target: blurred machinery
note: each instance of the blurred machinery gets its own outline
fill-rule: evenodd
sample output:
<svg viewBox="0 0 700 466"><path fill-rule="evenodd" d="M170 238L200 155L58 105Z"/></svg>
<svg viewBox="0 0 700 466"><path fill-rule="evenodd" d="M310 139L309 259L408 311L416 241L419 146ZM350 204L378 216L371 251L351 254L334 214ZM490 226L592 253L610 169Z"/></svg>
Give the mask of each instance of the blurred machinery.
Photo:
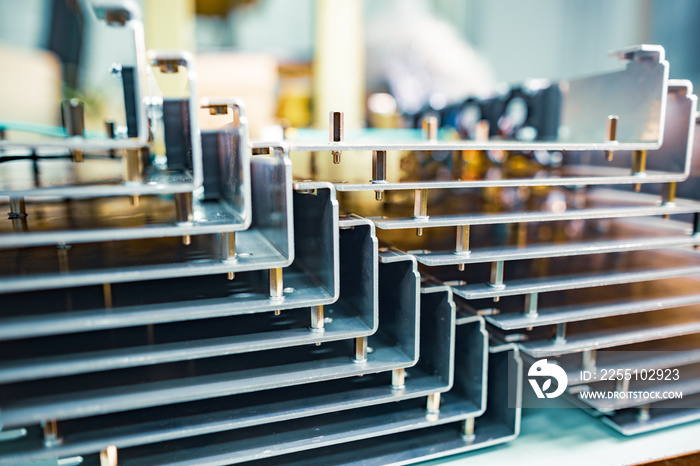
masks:
<svg viewBox="0 0 700 466"><path fill-rule="evenodd" d="M489 97L473 96L457 104L398 116L387 95L369 106L377 128L345 130L343 111L331 111L327 131L287 128L279 141L250 141L246 104L233 97L198 97L194 59L187 53L145 51L140 14L129 2L81 3L86 23L120 34L134 46L129 57L114 57L108 72L116 93L114 118L95 126L96 115L78 96L61 103L62 127L17 121L0 121L0 201L8 215L0 226L0 464L406 464L507 442L519 434L523 378L545 358L567 373L566 397L627 435L700 418L700 339L698 279L700 272L700 202L691 195L697 100L688 81L669 79L663 47L644 45L616 51L620 71L561 83L533 81ZM182 78L184 95L170 95L157 83L160 74ZM683 390L683 400L621 397L620 394ZM581 374L621 370L623 377L589 379ZM591 399L584 394L599 389L619 394L611 399ZM662 377L625 378L627 368ZM202 108L220 123L199 125Z"/></svg>

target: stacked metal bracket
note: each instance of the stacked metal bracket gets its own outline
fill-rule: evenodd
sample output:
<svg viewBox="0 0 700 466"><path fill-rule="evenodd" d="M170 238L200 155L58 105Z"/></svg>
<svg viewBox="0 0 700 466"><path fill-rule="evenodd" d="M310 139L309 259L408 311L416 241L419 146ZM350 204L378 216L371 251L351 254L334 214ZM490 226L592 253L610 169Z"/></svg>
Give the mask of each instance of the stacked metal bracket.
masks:
<svg viewBox="0 0 700 466"><path fill-rule="evenodd" d="M145 53L137 10L101 4L92 20L132 31L137 50L135 64L114 64L114 74L123 82L124 116L108 140L85 131L82 102L64 102L64 126L58 140L37 138L28 143L13 139L13 131L28 130L20 125L8 125L0 151L0 191L8 217L0 227L0 464L216 464L291 461L313 452L336 457L359 442L379 445L375 461L403 461L406 441L427 435L426 450L411 452L411 460L477 448L508 440L519 432L520 360L515 345L490 348L482 316L457 316L449 287L422 287L414 257L378 249L374 222L354 216L340 218L334 185L326 182L293 182L287 144L258 144L251 155L244 104L234 99L206 99L197 105L194 67L189 54ZM155 86L152 74L187 72L188 97L167 99ZM200 131L196 115L200 105L214 115L229 115L233 122L216 131ZM510 392L499 380L514 379Z"/></svg>
<svg viewBox="0 0 700 466"><path fill-rule="evenodd" d="M394 252L416 258L427 281L451 287L460 310L485 317L494 340L515 344L531 363L541 357L567 364L571 395L597 387L573 375L578 370L595 368L598 349L630 350L626 359L617 362L614 350L609 363L653 370L684 365L692 379L674 383L618 384L611 389L625 391L676 388L684 391L684 406L666 410L667 402L586 403L588 408L604 415L607 422L627 435L697 418L697 409L689 409L700 386L694 377L700 327L697 286L700 269L700 255L693 249L700 244L700 204L691 191L693 180L677 187L691 172L697 100L688 81L668 80L668 66L661 46L639 46L614 54L626 63L623 71L582 80L566 81L527 93L521 87L508 94L499 117L477 121L465 132L470 141L440 141L437 123L440 115L445 125L462 121L474 112L473 105L492 110L495 102L470 100L439 115L426 114L423 123L425 141L376 142L373 133L345 142L332 117L330 143L312 142L313 134L302 133L288 144L290 151L315 151L316 159L329 150L337 163L343 151L373 151L370 183L336 182L336 189L344 194L340 206L375 222L380 240L394 246ZM541 138L527 139L528 132L489 131L489 123L513 129L506 108L513 97L526 113L518 125L542 121L547 110L557 109L558 131L539 132ZM401 160L400 173L388 173L387 151L409 151ZM371 206L359 192L374 191L378 202ZM649 357L648 352L662 349L673 355ZM556 105L541 93L557 92ZM676 198L676 190L683 190L690 198ZM645 341L644 352L635 351L637 343ZM415 228L418 238L404 233Z"/></svg>
<svg viewBox="0 0 700 466"><path fill-rule="evenodd" d="M133 31L137 62L114 67L123 85L125 117L108 140L93 139L81 129L81 102L65 102L62 140L18 143L10 137L0 145L0 191L8 217L0 227L0 464L277 464L404 464L507 442L519 433L522 377L520 352L532 358L560 356L575 392L576 354L588 363L620 364L602 348L656 341L683 352L654 360L655 366L700 365L697 348L686 334L700 333L695 286L700 275L698 200L675 198L676 184L690 174L696 100L687 81L670 81L662 47L627 48L615 55L626 63L622 72L560 83L546 91L557 99L513 91L512 97L558 110L522 120L538 127L540 139L502 139L480 120L465 134L477 140L439 141L436 119L425 119L426 141L344 141L341 113L331 113L330 142L281 141L249 143L244 104L234 99L206 99L197 105L193 63L188 54L144 52L137 11L118 5L96 8L95 18ZM326 151L340 164L343 151L373 151L368 183L331 183L325 178L292 183L291 151ZM186 72L189 81L188 98L163 98L150 75ZM200 131L196 117L199 106L233 119L218 131ZM401 174L388 173L387 151L403 151L415 163ZM625 405L590 405L619 426L628 421ZM665 182L663 193L633 193L628 187ZM678 421L657 420L653 408L645 407L647 425ZM368 205L354 198L371 191L381 203ZM693 222L655 218L691 214ZM592 185L617 185L617 189L586 189Z"/></svg>

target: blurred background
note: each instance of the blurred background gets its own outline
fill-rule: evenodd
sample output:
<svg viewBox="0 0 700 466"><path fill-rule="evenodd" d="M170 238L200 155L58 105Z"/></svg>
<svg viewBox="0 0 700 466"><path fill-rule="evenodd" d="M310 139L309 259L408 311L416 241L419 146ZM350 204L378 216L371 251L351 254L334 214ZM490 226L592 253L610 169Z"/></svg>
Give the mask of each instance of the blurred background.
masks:
<svg viewBox="0 0 700 466"><path fill-rule="evenodd" d="M138 0L144 19L147 48L191 50L196 56L201 96L234 95L246 100L254 137L266 137L272 125L326 128L329 110L344 110L346 127L393 126L395 121L381 121L380 116L440 107L472 95L492 95L500 86L534 78L557 79L595 74L621 67L618 61L607 56L610 49L641 43L663 44L671 65L671 77L691 78L697 87L700 77L700 65L695 47L700 37L700 2L693 0L190 0ZM94 27L77 13L81 9L78 0L0 0L0 119L59 125L58 101L76 95L85 101L91 115L110 112L110 88L105 82L110 60L130 51L130 45L105 28Z"/></svg>

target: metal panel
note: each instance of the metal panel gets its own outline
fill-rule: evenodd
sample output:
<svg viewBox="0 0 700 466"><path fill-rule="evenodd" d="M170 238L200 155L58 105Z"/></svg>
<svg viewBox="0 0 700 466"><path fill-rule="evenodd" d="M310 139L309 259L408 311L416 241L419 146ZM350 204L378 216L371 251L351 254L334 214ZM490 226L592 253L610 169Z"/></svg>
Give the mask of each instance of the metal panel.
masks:
<svg viewBox="0 0 700 466"><path fill-rule="evenodd" d="M623 390L617 389L615 381L601 381L589 384L592 390L610 392L630 391L639 392L639 397L602 398L598 399L579 397L580 402L591 407L600 412L607 414L620 410L643 406L655 400L642 394L646 393L657 392L662 394L666 392L677 392L682 393L683 398L700 393L700 364L679 367L681 378L676 381L672 380L662 381L655 380L651 381L629 380L629 387ZM679 401L674 399L667 402L668 407L674 407L672 401Z"/></svg>
<svg viewBox="0 0 700 466"><path fill-rule="evenodd" d="M429 266L437 266L534 259L540 258L600 254L681 246L692 246L700 244L700 235L694 235L693 224L667 220L652 217L606 220L582 220L573 225L566 223L537 223L516 225L509 231L503 231L502 225L486 226L470 229L468 250L461 253L457 251L410 250L406 252L415 256L419 263ZM547 235L549 230L554 231L548 234L555 238L560 231L567 241L543 242L540 238ZM520 227L524 229L521 237ZM444 244L447 239L440 238Z"/></svg>
<svg viewBox="0 0 700 466"><path fill-rule="evenodd" d="M403 229L449 227L464 225L486 225L531 222L546 222L567 220L588 219L623 218L694 213L700 211L700 202L687 199L677 199L673 202L662 202L661 198L653 195L612 190L595 189L587 192L587 203L595 202L600 204L593 207L584 207L568 206L563 210L511 212L482 212L467 214L458 214L421 217L409 217L395 218L371 217L378 229Z"/></svg>
<svg viewBox="0 0 700 466"><path fill-rule="evenodd" d="M314 345L261 352L186 363L174 363L164 367L152 366L144 370L132 369L99 374L64 377L47 384L43 380L3 386L3 408L0 419L7 426L34 424L47 419L68 419L218 397L373 373L413 366L415 360L389 341L377 336L372 343L373 351L364 365L353 362L353 341L328 342L319 348Z"/></svg>
<svg viewBox="0 0 700 466"><path fill-rule="evenodd" d="M661 369L692 364L700 363L700 349L697 345L697 335L691 335L655 341L640 343L595 351L595 365L597 372L630 369ZM590 382L581 379L581 372L583 368L580 354L571 354L558 357L558 362L567 373L568 387Z"/></svg>
<svg viewBox="0 0 700 466"><path fill-rule="evenodd" d="M135 138L123 140L98 140L78 138L67 138L59 141L43 140L38 140L32 143L32 147L66 147L78 149L104 149L139 148L145 145L148 139L148 126L145 109L141 103L147 90L146 71L147 61L143 26L140 10L134 2L127 2L115 0L100 0L91 4L84 0L78 0L84 21L95 29L121 27L128 31L128 37L124 42L133 41L134 45L134 59L132 65L136 68L137 80L138 84L135 88L135 104L137 111L137 133ZM0 141L0 149L16 146L26 146L22 143L18 144L12 141Z"/></svg>
<svg viewBox="0 0 700 466"><path fill-rule="evenodd" d="M640 434L689 422L700 420L700 411L697 407L700 400L700 395L692 395L687 397L684 397L682 401L677 400L673 400L673 407L667 407L667 402L654 403L651 405L648 412L649 416L640 417L639 410L635 409L623 410L615 413L609 416L602 416L602 422L616 430L622 434L627 436Z"/></svg>
<svg viewBox="0 0 700 466"><path fill-rule="evenodd" d="M138 160L140 180L130 179L124 168L129 162L124 159L129 155L118 149L139 151L147 145L149 130L145 109L147 104L143 96L144 88L136 89L136 106L139 122L138 140L110 139L93 139L74 136L55 141L38 138L30 143L21 143L10 141L0 141L0 148L4 145L21 148L3 152L0 157L9 172L4 177L0 175L0 196L32 196L91 197L190 192L202 185L202 147L199 127L195 69L192 55L184 51L172 52L150 51L147 56L150 64L156 66L167 64L177 72L179 66L187 70L188 96L183 103L186 111L175 119L190 138L186 147L176 147L188 161L186 165L158 167L154 164ZM146 75L146 57L142 55L143 42L137 45L137 70L138 80L142 86ZM163 114L165 102L162 97L151 95L148 99L149 105L158 108L158 114ZM85 150L83 163L76 163L71 159L68 150ZM247 134L247 121L244 116L240 129ZM54 149L38 151L34 149L47 147ZM22 167L19 172L13 168L18 165ZM92 150L102 151L95 154Z"/></svg>
<svg viewBox="0 0 700 466"><path fill-rule="evenodd" d="M697 96L693 95L692 83L686 80L669 80L667 107L663 143L659 150L648 153L646 164L646 171L635 173L629 175L636 178L644 178L648 175L655 177L659 172L683 174L684 176L676 181L684 181L689 177L692 162L693 148L697 124L695 118L697 107ZM615 151L615 160L609 161L604 151L593 152L587 151L564 153L564 163L576 166L583 164L589 164L602 167L604 166L618 170L628 170L630 165L630 157L634 154L623 151ZM664 180L658 180L654 182L664 182Z"/></svg>
<svg viewBox="0 0 700 466"><path fill-rule="evenodd" d="M452 386L455 323L450 291L444 287L436 287L421 292L421 358L417 365L406 370L405 388L401 389L392 387L392 373L367 374L360 377L313 383L205 401L200 401L76 420L61 423L62 443L49 449L44 448L40 438L32 432L27 438L9 443L5 456L0 454L0 465L44 458L83 455L99 451L106 443L115 444L119 449L268 424L273 430L276 423L334 412L339 412L416 398L446 391ZM459 369L457 384L466 397L472 400L475 406L484 405L487 337L482 319L478 317L459 318L456 331L459 345L456 356ZM388 267L396 271L397 262ZM370 346L374 346L370 336Z"/></svg>
<svg viewBox="0 0 700 466"><path fill-rule="evenodd" d="M314 449L357 440L370 441L373 437L388 438L384 436L399 432L435 426L470 418L484 411L476 406L481 403L483 388L473 402L468 400L470 389L462 386L460 381L472 378L470 370L483 375L483 359L463 355L474 365L470 368L457 364L456 372L464 371L461 377L455 373L455 387L443 396L439 413L429 414L421 400L408 400L367 408L354 409L346 412L293 420L268 426L240 430L233 441L229 435L210 435L178 442L179 446L176 450L169 448L167 443L145 448L122 449L120 453L120 461L124 464L175 464L187 462L198 464L229 464L297 452L304 455L324 454L322 449L317 453ZM272 461L288 462L290 458L283 456ZM479 322L470 318L464 324ZM513 387L513 392L519 398L517 387ZM319 431L323 432L322 437L317 436ZM179 447L187 444L184 450Z"/></svg>
<svg viewBox="0 0 700 466"><path fill-rule="evenodd" d="M293 226L289 220L292 216L291 185L284 185L291 182L288 165L266 157L252 157L254 207L252 213L252 228L235 234L235 257L229 257L227 239L222 234L191 236L191 244L185 246L180 238L172 237L154 239L74 244L68 249L49 246L17 249L0 249L0 293L112 283L140 280L159 279L286 267L291 264L294 255ZM332 185L323 186L326 206L312 204L307 196L294 196L302 214L309 209L331 209L331 203L337 206ZM250 221L251 215L248 210L240 210L243 227ZM304 233L311 227L300 218L297 230ZM250 196L244 195L240 202L250 204ZM330 225L331 219L323 219L320 225ZM280 189L268 189L276 184Z"/></svg>
<svg viewBox="0 0 700 466"><path fill-rule="evenodd" d="M242 168L236 173L243 178L234 183L226 182L221 192L222 198L210 201L193 200L191 220L177 218L172 199L166 196L147 196L139 199L139 206L135 206L125 197L79 197L68 200L28 198L26 206L26 216L6 222L0 222L0 248L4 248L165 237L206 234L245 230L251 224L248 165L249 149L247 145L246 121L243 117L239 128L224 127L226 138L236 139L239 145L228 144L221 147L227 165ZM252 170L261 172L253 177L258 178L271 176L275 184L257 188L263 192L252 194L260 200L273 196L275 208L285 208L281 201L291 198L291 163L284 154L275 152L276 157L272 159L265 157L253 158ZM108 196L109 191L100 186L101 196ZM11 207L1 203L8 212ZM291 205L287 212L291 219Z"/></svg>
<svg viewBox="0 0 700 466"><path fill-rule="evenodd" d="M508 337L498 332L501 338L510 338L527 339L518 344L521 351L535 358L539 358L636 343L686 335L700 332L700 308L696 306L678 308L644 313L627 316L620 316L566 324L566 335L558 340L551 329L544 327L540 333L520 334Z"/></svg>
<svg viewBox="0 0 700 466"><path fill-rule="evenodd" d="M283 456L255 462L254 464L275 464L298 465L316 464L321 465L332 464L393 465L408 464L467 452L507 442L518 436L520 426L521 396L521 363L517 349L511 345L490 348L489 364L488 407L483 415L474 419L473 433L465 432L465 422L450 423L337 445ZM509 386L512 380L514 386Z"/></svg>
<svg viewBox="0 0 700 466"><path fill-rule="evenodd" d="M662 142L668 80L668 64L663 47L656 45L641 45L615 51L611 54L624 62L625 70L594 77L561 82L562 98L562 118L558 141L548 142L498 141L466 141L455 143L417 142L377 143L359 141L355 142L293 141L289 143L290 150L313 151L412 150L614 150L657 149ZM617 115L620 121L619 140L606 143L605 124L609 115Z"/></svg>
<svg viewBox="0 0 700 466"><path fill-rule="evenodd" d="M530 308L523 305L523 300L515 298L502 300L498 305L494 303L474 304L471 308L474 312L488 314L485 319L492 325L503 330L527 329L536 327L652 311L696 304L700 304L700 294L695 292L699 284L697 276L692 276L645 282L642 287L638 282L621 285L614 285L596 288L594 294L587 289L566 291L543 294L537 298L538 302L534 312L530 312Z"/></svg>
<svg viewBox="0 0 700 466"><path fill-rule="evenodd" d="M583 185L655 183L663 183L686 180L689 174L697 103L697 97L692 94L692 84L685 80L669 80L664 130L663 144L660 148L649 153L647 170L643 173L633 173L629 168L631 153L625 150L615 151L616 161L612 163L606 160L605 151L593 152L586 150L567 151L564 155L564 166L556 168L539 167L535 176L529 177L492 176L488 178L465 181L454 180L446 181L442 179L378 183L340 183L337 187L338 191L367 191L380 189L384 191L422 189L454 189L458 188ZM427 150L444 150L445 143L431 143ZM509 149L523 150L528 143L521 142L516 146ZM668 159L674 159L673 170L669 170ZM490 145L503 144L503 141L490 141ZM599 124L595 131L599 131L605 127ZM387 138L393 133L383 133ZM473 140L469 144L477 144ZM373 146L374 151L380 149Z"/></svg>
<svg viewBox="0 0 700 466"><path fill-rule="evenodd" d="M411 367L418 361L418 279L415 262L410 256L388 263L380 268L380 288L379 303L385 310L381 315L380 327L370 340L372 350L364 362L353 360L355 340L327 342L321 347L313 345L182 362L63 377L46 382L42 380L5 385L1 388L4 402L0 415L0 423L7 425L31 424L46 419L66 419L250 392Z"/></svg>
<svg viewBox="0 0 700 466"><path fill-rule="evenodd" d="M431 270L431 274L444 280L446 278L459 280L453 285L453 291L456 295L466 299L478 299L558 291L647 281L696 275L700 272L700 254L694 250L672 249L647 251L637 251L595 256L596 260L585 256L539 259L508 264L499 283L489 282L487 277L488 269L479 268L465 273L461 273L440 269ZM567 273L574 269L577 273Z"/></svg>
<svg viewBox="0 0 700 466"><path fill-rule="evenodd" d="M0 296L0 305L5 310L0 327L0 340L91 331L278 310L329 304L336 301L339 293L338 264L338 209L332 185L316 184L317 195L295 194L295 201L300 207L296 230L312 247L297 247L294 264L283 271L283 294L279 297L271 297L269 271L249 271L236 274L234 281L224 275L196 276L170 279L115 283L110 288L109 301L102 286L91 286L34 292L8 293ZM286 248L292 232L286 224L291 217L291 204L274 201L275 210L270 220L262 221L257 226L270 242L279 241L278 248ZM264 159L263 172L278 170L275 159ZM281 227L283 234L275 234Z"/></svg>
<svg viewBox="0 0 700 466"><path fill-rule="evenodd" d="M364 220L353 220L353 229L344 229L341 233L342 242L346 245L341 251L341 291L339 300L322 310L328 321L320 328L310 327L310 312L307 308L287 310L282 317L267 313L262 315L244 315L214 320L201 320L104 331L96 330L88 333L61 335L0 343L0 383L7 383L102 371L251 352L366 336L375 333L377 326L377 247L371 223ZM329 199L319 199L321 203L327 204ZM323 192L319 189L318 198L323 197ZM320 212L318 208L310 211ZM332 281L332 269L329 274Z"/></svg>

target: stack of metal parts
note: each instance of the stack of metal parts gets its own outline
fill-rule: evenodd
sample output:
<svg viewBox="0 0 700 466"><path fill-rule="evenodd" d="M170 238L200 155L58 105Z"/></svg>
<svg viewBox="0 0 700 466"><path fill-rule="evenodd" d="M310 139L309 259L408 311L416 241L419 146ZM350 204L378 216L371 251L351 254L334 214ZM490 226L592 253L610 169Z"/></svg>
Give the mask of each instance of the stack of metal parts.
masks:
<svg viewBox="0 0 700 466"><path fill-rule="evenodd" d="M521 111L507 111L511 100L502 102L497 132L490 131L493 122L471 118L475 102L473 98L447 112L443 123L460 122L460 134L473 140L441 141L438 136L439 115L428 113L423 117L424 142L376 142L376 134L344 142L335 117L331 116L330 142L312 141L313 134L303 134L287 145L290 151L316 151L311 160L329 150L337 163L345 151L372 151L372 170L369 184L335 179L342 208L374 222L382 242L392 246L394 253L416 258L425 281L452 288L460 315L485 316L493 342L515 344L529 364L543 358L566 368L570 398L625 434L634 434L699 418L695 404L700 385L696 373L700 343L697 279L700 268L700 219L695 180L690 181L697 101L689 81L668 79L668 65L660 46L638 46L614 53L626 66L619 72L544 86L550 97L541 100L536 88L527 102L520 93L507 93L508 99L520 99ZM639 396L597 401L580 396L583 391L608 390L619 393L682 390L683 400L651 402L649 397ZM540 131L529 124L539 124L548 110L556 113L558 131ZM641 380L655 370L681 368L680 379ZM597 372L603 375L627 370L621 381L587 380L580 371ZM387 151L405 151L398 173L387 173ZM378 203L368 203L362 191L374 191ZM637 369L638 383L630 382L630 371ZM691 198L677 198L677 190ZM416 238L404 230L416 230ZM554 87L560 94L551 99Z"/></svg>
<svg viewBox="0 0 700 466"><path fill-rule="evenodd" d="M521 393L521 352L533 358L560 354L562 366L575 354L591 367L597 349L646 340L681 346L689 359L697 353L690 341L674 337L700 331L691 307L673 315L679 322L668 323L670 311L697 303L700 296L690 292L700 271L700 256L691 249L697 243L699 202L675 197L676 184L689 176L696 101L687 81L669 81L662 48L647 45L619 52L627 67L618 73L557 84L557 136L542 131L533 140L490 138L481 120L473 129L487 135L479 140L439 142L436 120L427 118L425 142L344 141L341 113L331 113L330 141L249 143L244 106L234 99L206 99L197 105L194 67L188 54L146 53L137 11L118 5L95 8L96 18L132 33L137 60L114 67L123 85L125 119L106 141L86 137L80 101L66 101L62 107L66 138L56 141L17 142L10 136L0 143L0 193L9 217L0 227L0 464L277 464L408 463L507 442L519 433ZM342 152L373 151L370 183L332 183L323 178L292 183L291 151L325 151L342 165ZM188 97L164 98L154 86L151 73L186 73L189 81ZM387 171L387 150L407 153L408 179L394 181ZM216 131L200 131L196 114L201 105L213 115L229 115L233 122ZM663 182L663 194L635 193L625 187ZM607 340L596 335L611 318L620 324ZM379 201L369 206L352 196L370 190ZM694 214L692 224L653 217ZM603 407L609 419L625 412ZM585 189L595 185L617 185L619 189ZM660 315L666 324L638 317ZM581 259L575 275L566 268ZM603 301L612 292L620 302ZM378 247L378 238L394 247ZM682 162L669 170L669 159Z"/></svg>
<svg viewBox="0 0 700 466"><path fill-rule="evenodd" d="M145 53L138 11L120 5L96 7L95 19L127 31L136 45L136 63L117 63L113 73L122 80L125 115L121 124L111 124L113 138L100 140L87 135L82 102L73 99L62 106L66 138L57 141L38 137L30 142L13 139L14 126L5 127L6 140L0 141L0 191L8 217L0 227L0 464L215 464L304 461L310 451L318 464L353 462L360 443L364 458L379 463L412 461L504 442L518 434L520 385L510 390L498 381L520 378L520 358L514 345L489 346L482 316L457 316L450 288L442 286L421 287L415 257L379 250L374 225L369 219L340 216L334 185L323 182L293 182L286 144L250 147L244 106L234 99L207 99L196 105L195 71L187 53ZM149 77L155 73L187 73L188 97L164 98ZM234 120L217 131L200 131L197 121L198 106Z"/></svg>

